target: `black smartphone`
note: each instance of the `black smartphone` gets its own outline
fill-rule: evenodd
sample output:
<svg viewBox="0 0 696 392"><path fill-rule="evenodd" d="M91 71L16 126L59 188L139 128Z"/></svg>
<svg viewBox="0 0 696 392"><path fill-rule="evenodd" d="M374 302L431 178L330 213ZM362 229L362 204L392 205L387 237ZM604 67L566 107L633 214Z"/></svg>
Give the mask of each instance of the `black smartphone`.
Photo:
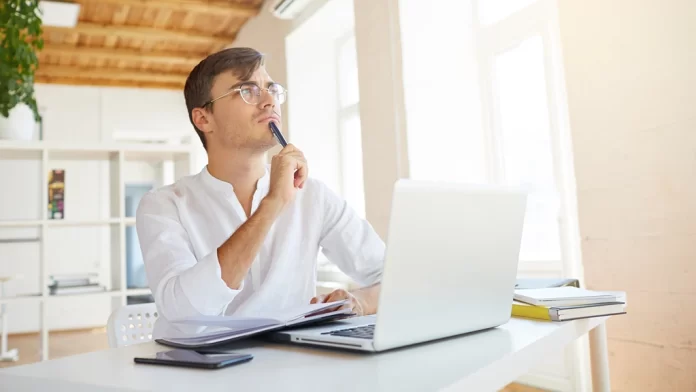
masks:
<svg viewBox="0 0 696 392"><path fill-rule="evenodd" d="M150 357L134 357L135 363L188 367L208 369L217 369L250 361L254 357L250 354L243 354L225 351L198 350L200 351L180 349L176 349L168 351L159 352Z"/></svg>

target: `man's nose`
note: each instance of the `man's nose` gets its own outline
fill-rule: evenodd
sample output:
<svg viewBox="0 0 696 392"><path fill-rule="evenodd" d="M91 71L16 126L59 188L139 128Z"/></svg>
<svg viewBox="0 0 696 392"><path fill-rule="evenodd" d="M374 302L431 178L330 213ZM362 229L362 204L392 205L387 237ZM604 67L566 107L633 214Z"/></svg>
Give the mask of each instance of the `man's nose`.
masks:
<svg viewBox="0 0 696 392"><path fill-rule="evenodd" d="M263 108L269 108L267 107L274 108L275 106L275 100L271 93L267 90L263 89L261 91L261 95L259 103L262 109Z"/></svg>

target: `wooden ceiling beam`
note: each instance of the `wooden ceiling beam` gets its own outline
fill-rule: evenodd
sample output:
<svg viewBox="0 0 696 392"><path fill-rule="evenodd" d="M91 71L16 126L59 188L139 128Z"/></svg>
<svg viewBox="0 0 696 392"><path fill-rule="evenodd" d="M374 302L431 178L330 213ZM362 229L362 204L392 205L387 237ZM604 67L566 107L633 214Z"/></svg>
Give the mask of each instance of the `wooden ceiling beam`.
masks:
<svg viewBox="0 0 696 392"><path fill-rule="evenodd" d="M93 79L66 77L62 77L38 75L35 80L36 83L70 85L99 86L122 87L131 87L160 89L164 89L182 91L184 86L183 84L174 84L154 82L121 80L97 79Z"/></svg>
<svg viewBox="0 0 696 392"><path fill-rule="evenodd" d="M260 7L236 3L230 1L212 0L72 0L72 2L84 5L91 4L102 4L106 3L111 4L171 9L175 11L187 11L216 14L232 14L236 16L247 18L257 15Z"/></svg>
<svg viewBox="0 0 696 392"><path fill-rule="evenodd" d="M36 72L37 78L58 78L91 79L118 80L126 81L184 85L187 76L178 74L153 73L153 72L118 69L74 67L75 66L49 65L39 65Z"/></svg>
<svg viewBox="0 0 696 392"><path fill-rule="evenodd" d="M138 50L122 48L78 47L72 45L62 44L46 43L44 47L38 54L78 56L81 58L88 58L133 61L153 62L187 66L192 68L200 62L205 56L205 54L198 55L187 53L161 52L142 52Z"/></svg>
<svg viewBox="0 0 696 392"><path fill-rule="evenodd" d="M80 22L74 27L66 27L44 26L44 35L56 32L67 34L80 33L82 34L93 35L117 36L127 38L141 39L146 40L157 39L197 44L218 45L222 46L229 45L234 41L235 37L218 37L207 34L179 31L161 29L149 27L124 25L114 25L85 22Z"/></svg>

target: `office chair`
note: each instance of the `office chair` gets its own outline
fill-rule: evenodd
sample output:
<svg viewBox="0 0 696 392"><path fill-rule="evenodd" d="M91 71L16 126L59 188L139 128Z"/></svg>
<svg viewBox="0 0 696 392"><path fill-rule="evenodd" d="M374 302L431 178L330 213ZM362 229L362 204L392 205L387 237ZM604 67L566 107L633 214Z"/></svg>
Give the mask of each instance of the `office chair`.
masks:
<svg viewBox="0 0 696 392"><path fill-rule="evenodd" d="M111 348L117 348L151 341L154 324L158 314L155 303L146 303L144 304L128 305L115 310L110 316L107 325L107 331L109 346Z"/></svg>

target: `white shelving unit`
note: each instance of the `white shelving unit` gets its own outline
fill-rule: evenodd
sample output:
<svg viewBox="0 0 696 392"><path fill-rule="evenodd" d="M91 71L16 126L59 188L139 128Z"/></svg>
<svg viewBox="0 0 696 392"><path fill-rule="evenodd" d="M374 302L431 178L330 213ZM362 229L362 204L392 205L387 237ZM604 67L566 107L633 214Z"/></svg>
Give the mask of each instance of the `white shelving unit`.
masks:
<svg viewBox="0 0 696 392"><path fill-rule="evenodd" d="M0 303L35 302L40 303L40 328L42 355L44 360L49 359L47 310L55 300L98 296L111 298L112 311L126 304L127 296L137 296L150 294L149 289L128 289L126 283L126 247L125 243L126 227L135 226L135 218L125 216L125 193L124 166L129 162L146 162L160 164L174 172L168 175L169 179L177 179L192 172L192 146L187 144L138 144L104 143L88 144L76 143L38 142L17 142L0 140L0 161L9 160L28 160L41 162L40 167L42 196L40 210L42 219L12 220L0 220L0 229L23 228L37 228L40 251L39 274L39 285L41 292L34 295L0 298ZM49 252L46 239L52 234L50 229L64 227L108 227L110 232L110 272L108 291L93 293L51 296L47 286L50 268L47 259ZM109 205L110 216L98 219L70 220L70 211L66 212L67 217L63 220L48 219L48 175L53 161L96 161L108 163ZM71 189L66 189L66 197L70 197Z"/></svg>

